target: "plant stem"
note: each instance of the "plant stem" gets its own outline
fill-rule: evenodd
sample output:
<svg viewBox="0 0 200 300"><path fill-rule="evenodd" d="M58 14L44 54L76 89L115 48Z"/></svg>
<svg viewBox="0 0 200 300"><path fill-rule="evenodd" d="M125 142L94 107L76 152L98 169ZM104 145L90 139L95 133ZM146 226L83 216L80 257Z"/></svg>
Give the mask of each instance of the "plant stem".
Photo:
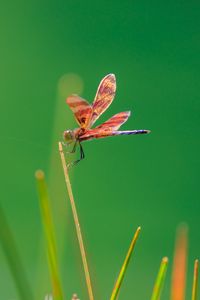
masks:
<svg viewBox="0 0 200 300"><path fill-rule="evenodd" d="M117 297L123 280L125 273L127 269L128 264L130 260L131 256L132 253L138 237L141 229L141 227L138 227L131 242L130 246L127 253L126 257L122 266L119 274L114 287L111 295L110 300L115 300Z"/></svg>
<svg viewBox="0 0 200 300"><path fill-rule="evenodd" d="M168 258L166 257L164 257L161 262L160 268L155 282L153 291L152 295L151 300L159 300L160 298L161 292L163 285L167 268L168 262Z"/></svg>
<svg viewBox="0 0 200 300"><path fill-rule="evenodd" d="M27 279L19 253L11 230L1 207L0 208L0 239L5 256L6 256L9 267L15 282L18 293L21 300L33 300L33 295Z"/></svg>
<svg viewBox="0 0 200 300"><path fill-rule="evenodd" d="M194 272L193 279L192 294L192 300L196 300L197 298L197 294L198 278L198 270L199 262L196 258L194 265Z"/></svg>
<svg viewBox="0 0 200 300"><path fill-rule="evenodd" d="M61 141L60 143L59 141L59 148L61 159L62 164L65 178L65 180L69 196L71 206L74 220L77 236L80 250L83 264L86 282L87 287L88 291L89 298L90 300L94 300L93 292L92 287L89 270L87 261L86 254L83 241L80 224L79 221L75 203L74 199L71 185L68 170L68 168L67 168L64 154Z"/></svg>
<svg viewBox="0 0 200 300"><path fill-rule="evenodd" d="M43 171L38 170L35 174L37 181L41 211L41 215L43 223L44 231L46 239L47 251L51 276L52 283L53 297L54 300L63 300L63 296L59 274L59 269L57 260L56 245L55 239L53 222L50 208L49 199L45 178Z"/></svg>

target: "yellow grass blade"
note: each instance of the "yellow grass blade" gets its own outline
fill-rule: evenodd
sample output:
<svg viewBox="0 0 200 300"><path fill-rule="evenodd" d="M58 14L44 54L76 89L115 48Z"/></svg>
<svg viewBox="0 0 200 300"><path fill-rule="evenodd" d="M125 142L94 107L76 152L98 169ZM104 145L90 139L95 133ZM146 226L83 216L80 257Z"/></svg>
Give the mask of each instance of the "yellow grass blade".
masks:
<svg viewBox="0 0 200 300"><path fill-rule="evenodd" d="M122 282L124 278L125 273L127 269L129 261L130 261L131 255L135 246L137 240L141 229L141 227L138 227L131 242L131 243L124 261L114 287L111 295L110 300L115 300L117 298Z"/></svg>
<svg viewBox="0 0 200 300"><path fill-rule="evenodd" d="M160 298L161 293L165 278L165 276L167 268L168 262L168 258L166 257L164 257L161 262L160 268L155 282L152 295L151 300L159 300Z"/></svg>
<svg viewBox="0 0 200 300"><path fill-rule="evenodd" d="M187 255L187 249L188 245L187 236L188 229L186 225L182 225L178 228L177 233L174 258L172 274L171 296L171 300L184 300L185 298L185 289L186 275Z"/></svg>
<svg viewBox="0 0 200 300"><path fill-rule="evenodd" d="M41 209L41 213L43 224L46 241L48 258L50 271L51 275L52 285L52 289L53 299L56 300L63 300L63 292L62 294L61 284L59 276L59 271L57 259L56 247L53 222L50 209L49 202L49 198L46 185L44 173L41 171L37 171L35 175L36 177L39 195L39 200Z"/></svg>
<svg viewBox="0 0 200 300"><path fill-rule="evenodd" d="M78 216L74 199L71 185L69 176L68 169L66 165L65 157L63 151L62 145L60 141L59 143L59 148L61 159L62 164L65 178L67 188L69 196L71 206L74 220L80 250L83 264L88 292L89 298L90 300L94 300L94 299L91 280L90 276L89 269L87 261L85 249L82 236L81 229Z"/></svg>
<svg viewBox="0 0 200 300"><path fill-rule="evenodd" d="M198 279L198 272L199 266L199 262L196 258L194 265L194 272L193 279L192 294L192 300L197 300L197 295Z"/></svg>

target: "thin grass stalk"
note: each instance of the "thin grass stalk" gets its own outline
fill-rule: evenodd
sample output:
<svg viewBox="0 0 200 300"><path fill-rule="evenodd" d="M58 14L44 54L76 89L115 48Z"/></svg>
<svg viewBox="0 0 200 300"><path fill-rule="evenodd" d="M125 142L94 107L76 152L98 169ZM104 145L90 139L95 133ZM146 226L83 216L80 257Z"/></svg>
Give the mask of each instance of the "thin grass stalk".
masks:
<svg viewBox="0 0 200 300"><path fill-rule="evenodd" d="M63 295L59 273L59 270L57 258L56 244L55 240L54 227L52 218L51 214L49 198L46 185L44 173L41 171L37 171L35 175L36 176L39 195L39 200L41 209L41 213L43 224L46 241L47 252L48 256L49 267L51 276L52 285L52 289L53 299L56 300L63 300Z"/></svg>
<svg viewBox="0 0 200 300"><path fill-rule="evenodd" d="M86 255L81 229L77 212L74 198L70 181L68 170L66 163L64 154L61 141L60 143L59 141L59 148L61 159L62 164L65 178L65 180L69 196L71 206L75 225L78 241L82 259L84 270L86 282L89 298L90 300L94 300L92 285Z"/></svg>
<svg viewBox="0 0 200 300"><path fill-rule="evenodd" d="M183 224L178 227L177 233L175 249L173 267L172 274L171 295L171 300L184 300L185 298L185 291L186 273L187 261L188 235L188 230L187 225Z"/></svg>
<svg viewBox="0 0 200 300"><path fill-rule="evenodd" d="M198 272L199 266L199 262L196 258L194 265L194 272L193 279L192 294L192 300L197 300L197 295L198 279Z"/></svg>
<svg viewBox="0 0 200 300"><path fill-rule="evenodd" d="M160 298L161 293L163 285L164 285L165 276L167 269L168 262L168 258L166 257L164 257L161 262L160 268L155 282L152 295L151 300L159 300Z"/></svg>
<svg viewBox="0 0 200 300"><path fill-rule="evenodd" d="M15 283L19 296L21 300L33 300L33 295L26 276L25 272L15 241L11 230L1 207L0 208L0 239L4 253L6 257L9 267Z"/></svg>
<svg viewBox="0 0 200 300"><path fill-rule="evenodd" d="M131 256L132 253L139 235L141 228L142 227L138 227L135 234L134 235L129 248L126 256L124 261L117 279L111 295L110 300L114 300L118 298L117 297L119 293L120 288L125 275L125 273L127 269Z"/></svg>

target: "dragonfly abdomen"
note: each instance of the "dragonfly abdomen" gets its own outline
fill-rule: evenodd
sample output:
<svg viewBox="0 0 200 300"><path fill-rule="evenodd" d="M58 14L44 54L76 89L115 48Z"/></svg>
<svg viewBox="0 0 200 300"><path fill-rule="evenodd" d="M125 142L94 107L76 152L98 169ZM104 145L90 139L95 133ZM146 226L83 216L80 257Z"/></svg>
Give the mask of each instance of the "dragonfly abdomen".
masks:
<svg viewBox="0 0 200 300"><path fill-rule="evenodd" d="M113 135L126 135L141 134L146 134L150 132L149 130L145 130L141 129L143 130L135 130L121 131L115 131L114 130Z"/></svg>

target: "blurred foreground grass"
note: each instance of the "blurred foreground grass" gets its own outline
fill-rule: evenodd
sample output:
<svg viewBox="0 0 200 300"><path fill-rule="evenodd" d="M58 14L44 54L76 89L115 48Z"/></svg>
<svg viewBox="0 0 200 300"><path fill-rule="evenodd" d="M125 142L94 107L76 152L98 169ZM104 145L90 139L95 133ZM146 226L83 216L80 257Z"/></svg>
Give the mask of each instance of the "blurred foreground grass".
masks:
<svg viewBox="0 0 200 300"><path fill-rule="evenodd" d="M45 300L59 300L70 299L70 295L63 295L61 280L61 275L59 271L59 267L57 253L56 237L52 215L51 206L49 199L44 173L41 171L37 171L36 175L41 213L41 220L43 224L44 232L44 238L46 241L46 249L49 266L49 270L51 281L51 291L47 291L47 295L45 296ZM24 300L26 299L33 300L33 295L31 290L35 287L29 285L23 265L23 263L14 240L14 234L10 229L3 211L4 210L0 209L0 240L9 266L18 291L19 299ZM187 267L188 231L187 226L184 224L178 227L175 246L173 267L171 289L171 300L185 300L185 290ZM88 289L88 299L93 300L94 299L91 280L89 272L89 267L86 260L86 253L82 249L84 244L77 212L72 202L72 212L74 216L74 223L77 229L77 235L85 273L86 285ZM139 226L132 240L123 264L111 294L110 300L114 300L118 299L120 288L129 263L130 258L140 231L140 227ZM151 300L158 300L162 299L161 294L164 283L168 262L168 258L164 257L161 262L160 268L154 285ZM191 295L191 300L197 300L198 272L198 261L196 258L194 265L194 270L193 283ZM64 166L64 174L67 178L66 182L68 181L67 187L69 195L69 198L73 197L68 171L65 163ZM78 299L75 293L71 299L73 300ZM145 288L145 284L144 282L140 284ZM61 156L63 154L61 145ZM85 271L85 262L87 268Z"/></svg>

